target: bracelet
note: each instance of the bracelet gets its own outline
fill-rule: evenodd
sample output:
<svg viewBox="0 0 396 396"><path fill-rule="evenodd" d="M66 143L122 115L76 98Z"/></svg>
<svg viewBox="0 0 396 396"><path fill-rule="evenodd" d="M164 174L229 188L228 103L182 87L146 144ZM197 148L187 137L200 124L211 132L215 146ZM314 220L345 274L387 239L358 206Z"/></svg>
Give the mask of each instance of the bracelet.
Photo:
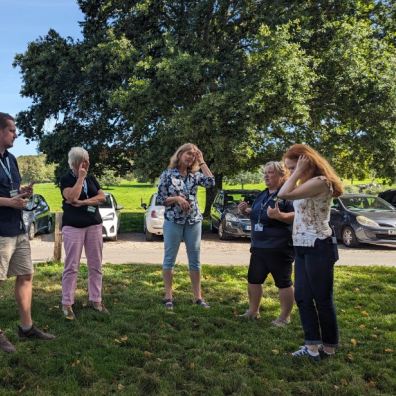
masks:
<svg viewBox="0 0 396 396"><path fill-rule="evenodd" d="M201 165L206 164L206 162L201 162L203 163L199 163L199 166L203 166Z"/></svg>

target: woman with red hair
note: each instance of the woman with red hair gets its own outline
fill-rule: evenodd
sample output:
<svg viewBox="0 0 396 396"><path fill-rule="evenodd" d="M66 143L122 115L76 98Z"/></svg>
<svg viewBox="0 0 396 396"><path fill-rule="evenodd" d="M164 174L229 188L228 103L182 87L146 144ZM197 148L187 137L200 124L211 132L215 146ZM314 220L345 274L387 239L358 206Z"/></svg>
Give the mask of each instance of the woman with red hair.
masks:
<svg viewBox="0 0 396 396"><path fill-rule="evenodd" d="M342 183L329 163L316 151L307 145L295 144L288 149L283 157L286 166L292 174L278 193L279 198L293 200L295 215L293 227L293 244L295 248L295 297L304 331L305 345L291 355L295 357L307 357L316 360L333 355L338 344L338 328L335 307L333 301L333 283L334 265L338 258L336 240L332 236L332 230L329 224L332 198L341 195L343 191Z"/></svg>

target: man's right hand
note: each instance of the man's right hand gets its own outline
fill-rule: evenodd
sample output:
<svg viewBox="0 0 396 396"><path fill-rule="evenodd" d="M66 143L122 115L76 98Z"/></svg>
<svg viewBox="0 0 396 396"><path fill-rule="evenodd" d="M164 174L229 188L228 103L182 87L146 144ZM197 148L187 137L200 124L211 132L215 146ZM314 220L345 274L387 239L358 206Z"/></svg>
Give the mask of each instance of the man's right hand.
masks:
<svg viewBox="0 0 396 396"><path fill-rule="evenodd" d="M245 201L243 201L238 204L238 208L239 212L243 213L244 215L246 212L248 207L248 203Z"/></svg>
<svg viewBox="0 0 396 396"><path fill-rule="evenodd" d="M26 206L28 201L29 200L24 198L25 194L19 194L11 198L9 198L9 207L11 207L17 209L21 209L23 210Z"/></svg>

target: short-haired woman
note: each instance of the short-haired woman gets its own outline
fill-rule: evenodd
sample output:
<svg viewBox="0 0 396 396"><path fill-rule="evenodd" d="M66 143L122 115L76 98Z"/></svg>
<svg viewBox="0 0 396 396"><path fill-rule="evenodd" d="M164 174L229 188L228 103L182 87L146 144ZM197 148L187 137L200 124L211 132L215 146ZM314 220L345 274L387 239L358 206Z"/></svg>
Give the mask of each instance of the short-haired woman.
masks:
<svg viewBox="0 0 396 396"><path fill-rule="evenodd" d="M342 183L329 163L315 150L305 144L295 144L288 149L283 157L286 166L292 174L278 193L279 198L294 200L295 217L293 227L293 242L295 249L295 298L299 311L304 333L305 345L291 355L295 357L306 357L316 360L333 355L338 344L338 330L336 314L333 298L334 265L338 258L336 240L332 236L332 230L329 224L332 198L340 196L343 191Z"/></svg>
<svg viewBox="0 0 396 396"><path fill-rule="evenodd" d="M263 292L263 285L269 273L273 275L275 284L279 290L279 295L281 311L278 318L272 321L272 325L280 327L287 325L290 321L290 316L294 302L293 289L291 277L292 273L292 264L294 260L294 255L292 243L292 225L294 216L293 207L291 201L278 200L277 194L286 179L287 172L282 162L271 161L266 164L263 170L265 183L267 188L257 196L250 209L247 202L241 202L237 207L242 213L250 214L252 230L251 235L251 255L248 273L248 285L249 309L240 317L248 319L257 319L259 315L259 310Z"/></svg>
<svg viewBox="0 0 396 396"><path fill-rule="evenodd" d="M172 286L174 265L181 241L185 242L188 258L190 276L195 303L205 308L209 308L208 304L203 300L201 292L200 249L202 222L202 215L199 209L197 199L197 192L198 186L209 188L214 186L215 182L214 177L204 159L202 153L195 144L187 143L178 148L171 158L168 168L161 175L158 189L157 204L165 206L164 237L164 246L163 275L165 290L164 306L168 309L173 309L173 293Z"/></svg>
<svg viewBox="0 0 396 396"><path fill-rule="evenodd" d="M102 219L99 212L98 205L105 201L105 195L94 175L88 175L89 164L89 156L87 151L81 147L74 147L69 151L68 160L70 171L61 178L60 187L63 199L63 207L62 230L65 252L66 254L62 279L62 309L64 317L69 320L75 320L73 308L78 271L83 247L87 258L89 304L94 310L104 313L108 313L102 302L102 251L103 247L102 228Z"/></svg>

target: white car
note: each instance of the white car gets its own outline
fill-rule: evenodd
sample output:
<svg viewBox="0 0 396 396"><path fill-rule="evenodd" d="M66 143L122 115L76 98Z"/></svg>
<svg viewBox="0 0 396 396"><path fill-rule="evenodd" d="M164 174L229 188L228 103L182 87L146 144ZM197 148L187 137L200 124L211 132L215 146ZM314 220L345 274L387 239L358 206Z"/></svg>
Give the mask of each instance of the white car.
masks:
<svg viewBox="0 0 396 396"><path fill-rule="evenodd" d="M103 221L102 225L102 229L103 237L110 240L116 241L117 239L120 226L120 219L121 215L120 210L124 207L117 204L115 197L110 193L105 192L106 201L99 206L99 211Z"/></svg>
<svg viewBox="0 0 396 396"><path fill-rule="evenodd" d="M149 206L142 202L141 206L146 210L144 218L144 231L147 241L152 241L155 235L159 236L163 235L163 231L164 215L165 207L161 205L156 205L156 199L157 195L156 193L151 196Z"/></svg>

